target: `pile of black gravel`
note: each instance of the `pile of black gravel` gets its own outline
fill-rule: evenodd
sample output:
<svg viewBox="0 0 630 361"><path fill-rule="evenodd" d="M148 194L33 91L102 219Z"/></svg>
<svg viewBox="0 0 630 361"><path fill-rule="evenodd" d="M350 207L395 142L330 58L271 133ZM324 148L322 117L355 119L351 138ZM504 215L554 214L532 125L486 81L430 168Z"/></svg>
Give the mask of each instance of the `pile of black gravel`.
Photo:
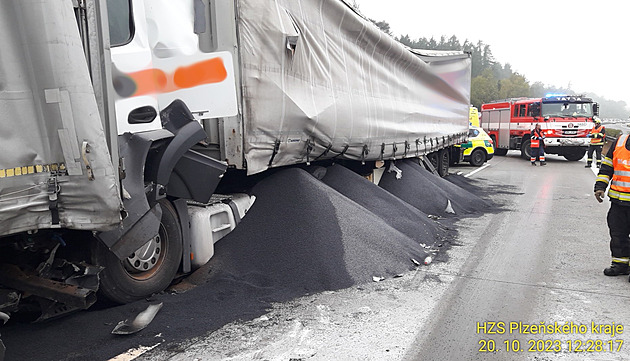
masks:
<svg viewBox="0 0 630 361"><path fill-rule="evenodd" d="M214 258L181 283L196 286L184 293L158 295L151 301L164 303L162 310L145 330L128 338L109 334L119 321L133 317L148 306L148 302L142 301L127 305L77 314L44 325L14 324L2 328L2 337L7 347L7 359L61 360L108 359L137 345L153 345L162 341L174 343L213 331L234 320L255 318L265 313L271 302L280 302L314 292L339 289L365 282L371 282L373 277L387 277L413 269L412 258L422 262L428 254L425 246L441 250L434 259L444 258L449 236L440 224L429 218L427 214L442 215L448 198L458 214L479 210L479 198L409 162L398 162L397 166L403 170L403 179L396 180L393 173L385 173L381 189L340 165L318 170L320 180L300 168L281 170L263 180L252 189L257 201L236 229L217 244Z"/></svg>
<svg viewBox="0 0 630 361"><path fill-rule="evenodd" d="M366 179L346 168L338 165L327 168L322 181L376 215L388 224L413 239L427 245L432 245L436 240L445 237L445 232L439 224L429 218L427 214L414 207Z"/></svg>
<svg viewBox="0 0 630 361"><path fill-rule="evenodd" d="M371 282L373 276L389 276L413 269L412 258L422 261L428 254L417 240L427 240L437 234L437 228L416 211L417 216L422 217L417 226L411 224L410 216L401 217L404 232L350 198L333 189L304 170L293 168L276 173L255 186L252 191L257 201L236 229L217 244L216 257L221 258L221 271L243 279L264 277L270 285L274 285L290 294L296 292L313 292L345 288L357 283ZM342 167L331 167L325 178L332 182L337 181L359 182L352 197L369 196L365 191L372 184ZM342 188L349 188L356 184L338 185ZM393 198L380 194L391 202ZM411 238L408 234L417 234L417 238ZM343 173L343 177L336 177L338 172ZM384 209L392 205L383 203ZM370 200L364 204L374 203Z"/></svg>
<svg viewBox="0 0 630 361"><path fill-rule="evenodd" d="M402 178L397 180L395 172L385 172L379 184L383 188L392 194L423 212L432 215L444 217L452 215L446 212L449 201L456 215L462 215L476 213L487 208L489 204L475 195L440 177L429 172L422 166L411 160L405 160L395 164L402 172Z"/></svg>

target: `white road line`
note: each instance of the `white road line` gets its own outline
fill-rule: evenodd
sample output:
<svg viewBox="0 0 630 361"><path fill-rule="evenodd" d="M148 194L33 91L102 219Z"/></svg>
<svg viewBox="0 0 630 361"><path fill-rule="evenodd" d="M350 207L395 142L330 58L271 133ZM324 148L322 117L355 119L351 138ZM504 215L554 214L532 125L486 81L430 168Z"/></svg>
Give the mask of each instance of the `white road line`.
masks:
<svg viewBox="0 0 630 361"><path fill-rule="evenodd" d="M107 361L131 361L135 359L145 353L153 349L162 343L160 342L152 346L140 346L137 348L133 348L124 353L117 356Z"/></svg>
<svg viewBox="0 0 630 361"><path fill-rule="evenodd" d="M596 166L591 166L591 169L596 176L597 176L598 172L599 172L599 168L596 168Z"/></svg>
<svg viewBox="0 0 630 361"><path fill-rule="evenodd" d="M475 170L476 171L471 172L464 176L465 177L467 178L486 168L490 166L490 164L487 164Z"/></svg>

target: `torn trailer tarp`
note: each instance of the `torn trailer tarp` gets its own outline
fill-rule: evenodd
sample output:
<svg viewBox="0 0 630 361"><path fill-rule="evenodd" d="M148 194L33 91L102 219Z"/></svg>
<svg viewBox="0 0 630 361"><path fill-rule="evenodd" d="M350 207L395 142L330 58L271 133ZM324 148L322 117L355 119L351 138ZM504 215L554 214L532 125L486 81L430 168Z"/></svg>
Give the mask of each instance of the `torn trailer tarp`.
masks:
<svg viewBox="0 0 630 361"><path fill-rule="evenodd" d="M248 173L256 173L271 167L302 163L309 160L337 157L355 160L391 159L425 154L463 139L467 132L470 101L471 61L469 54L461 52L434 52L412 51L384 33L341 0L239 0L238 24L243 97L244 147Z"/></svg>
<svg viewBox="0 0 630 361"><path fill-rule="evenodd" d="M76 229L103 230L120 222L120 199L113 166L106 143L87 67L71 1L9 0L0 2L0 114L0 236L35 229L60 227Z"/></svg>

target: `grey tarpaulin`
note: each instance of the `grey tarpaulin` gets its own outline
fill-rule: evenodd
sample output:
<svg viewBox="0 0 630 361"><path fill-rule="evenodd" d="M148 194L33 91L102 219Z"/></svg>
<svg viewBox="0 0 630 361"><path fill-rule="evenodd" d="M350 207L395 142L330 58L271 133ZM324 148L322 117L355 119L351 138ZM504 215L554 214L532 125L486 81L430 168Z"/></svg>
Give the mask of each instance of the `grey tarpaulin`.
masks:
<svg viewBox="0 0 630 361"><path fill-rule="evenodd" d="M471 64L470 55L460 52L434 52L412 51L382 32L341 0L240 0L238 10L239 39L243 89L244 143L248 172L252 174L267 169L273 157L272 167L305 162L310 149L309 160L316 158L330 147L329 158L347 149L342 157L357 160L368 160L401 158L408 148L407 157L426 153L437 147L443 147L442 137L458 137L467 132L470 101ZM437 137L441 140L437 145L424 140Z"/></svg>
<svg viewBox="0 0 630 361"><path fill-rule="evenodd" d="M112 165L89 76L71 1L9 0L0 3L0 235L41 228L60 227L79 229L102 230L120 222L120 199ZM89 179L86 163L91 165L94 181Z"/></svg>

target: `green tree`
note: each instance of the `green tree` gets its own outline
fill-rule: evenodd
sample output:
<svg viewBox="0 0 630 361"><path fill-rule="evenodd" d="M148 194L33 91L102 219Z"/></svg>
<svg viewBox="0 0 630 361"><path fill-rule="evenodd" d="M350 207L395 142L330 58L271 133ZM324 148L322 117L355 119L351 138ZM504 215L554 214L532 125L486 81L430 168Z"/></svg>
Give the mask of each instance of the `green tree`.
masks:
<svg viewBox="0 0 630 361"><path fill-rule="evenodd" d="M497 80L489 69L486 69L483 74L476 77L472 79L471 88L471 104L476 107L480 109L481 104L489 102L498 99L499 95L498 82Z"/></svg>
<svg viewBox="0 0 630 361"><path fill-rule="evenodd" d="M393 35L391 32L390 26L388 22L384 21L377 21L373 19L368 19L373 23L382 31L389 35Z"/></svg>
<svg viewBox="0 0 630 361"><path fill-rule="evenodd" d="M501 79L499 82L500 86L499 93L499 98L503 99L507 98L522 97L528 97L530 92L529 84L525 77L517 73L515 73L507 79Z"/></svg>

